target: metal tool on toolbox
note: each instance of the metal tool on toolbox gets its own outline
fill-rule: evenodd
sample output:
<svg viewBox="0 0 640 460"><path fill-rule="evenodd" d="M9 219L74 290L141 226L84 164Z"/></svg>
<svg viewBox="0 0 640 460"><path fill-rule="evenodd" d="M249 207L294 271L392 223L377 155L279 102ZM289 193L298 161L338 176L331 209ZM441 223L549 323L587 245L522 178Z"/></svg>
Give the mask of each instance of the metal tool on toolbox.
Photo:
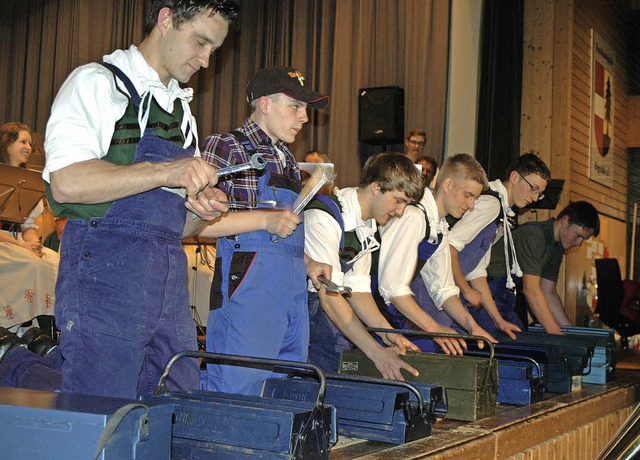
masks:
<svg viewBox="0 0 640 460"><path fill-rule="evenodd" d="M218 201L218 203L226 205L230 208L243 208L252 209L258 206L262 208L277 208L284 209L285 203L280 201L270 200L257 200L253 201L249 200L239 200L237 201Z"/></svg>
<svg viewBox="0 0 640 460"><path fill-rule="evenodd" d="M325 286L327 293L336 294L349 294L352 292L352 288L348 286L340 286L325 277L321 275L316 278Z"/></svg>
<svg viewBox="0 0 640 460"><path fill-rule="evenodd" d="M251 169L261 170L265 168L267 163L263 156L260 154L253 154L248 162L240 164L218 169L217 174L218 178L223 176L232 174L240 172Z"/></svg>
<svg viewBox="0 0 640 460"><path fill-rule="evenodd" d="M174 458L244 458L297 459L307 458L328 459L330 447L337 442L337 413L334 407L324 404L326 382L324 374L317 366L307 363L242 356L185 351L177 354L169 361L150 400L159 400L174 403L174 421L172 435L172 454ZM318 391L306 401L293 400L283 400L251 395L234 394L200 390L169 392L165 384L174 362L185 357L248 367L270 368L279 373L300 370L313 374L318 381Z"/></svg>

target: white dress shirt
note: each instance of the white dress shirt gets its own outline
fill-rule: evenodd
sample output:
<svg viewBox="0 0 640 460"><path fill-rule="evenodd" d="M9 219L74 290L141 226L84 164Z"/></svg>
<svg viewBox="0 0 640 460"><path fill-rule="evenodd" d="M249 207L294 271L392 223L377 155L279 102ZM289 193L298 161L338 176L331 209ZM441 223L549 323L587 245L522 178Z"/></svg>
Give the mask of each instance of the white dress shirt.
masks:
<svg viewBox="0 0 640 460"><path fill-rule="evenodd" d="M410 286L416 269L418 244L424 239L426 230L425 213L416 206L407 206L402 217L393 219L381 230L382 240L378 271L379 281L379 290L385 302L389 303L392 297L404 295L413 295ZM435 200L431 191L427 189L419 202L426 211L430 229L429 242L434 243L438 240L438 234L442 234L442 241L434 253L427 261L419 273L427 289L437 308L442 309L442 305L447 298L459 295L459 289L455 286L451 270L451 258L448 246L448 232L445 217L440 217Z"/></svg>
<svg viewBox="0 0 640 460"><path fill-rule="evenodd" d="M47 124L45 143L46 163L43 173L43 179L50 183L50 173L75 163L104 157L108 152L113 135L115 124L123 115L129 102L128 98L116 86L112 72L101 64L91 63L79 67L72 72L62 86L53 103L51 115ZM147 62L138 49L133 45L127 50L118 50L104 57L104 61L119 67L129 78L142 98L150 93L162 108L167 111L172 111L175 99L180 99L184 110L183 120L181 126L186 139L185 146L193 144L197 145L197 127L188 104L194 92L191 88L182 89L176 80L172 79L167 87L161 82L157 73ZM139 115L139 121L143 131L148 115L148 106L142 103ZM120 81L119 86L125 88Z"/></svg>
<svg viewBox="0 0 640 460"><path fill-rule="evenodd" d="M336 194L342 207L342 215L344 222L344 232L355 231L359 239L366 247L354 258L355 262L349 271L343 274L342 270L339 255L342 230L334 217L325 211L317 209L309 209L304 212L305 246L305 253L313 260L331 265L333 269L331 280L337 284L351 287L353 292L371 292L370 285L371 252L378 249L379 245L374 237L377 227L373 219L362 221L362 212L357 197L357 187L340 189ZM309 281L309 290L315 292L314 288Z"/></svg>

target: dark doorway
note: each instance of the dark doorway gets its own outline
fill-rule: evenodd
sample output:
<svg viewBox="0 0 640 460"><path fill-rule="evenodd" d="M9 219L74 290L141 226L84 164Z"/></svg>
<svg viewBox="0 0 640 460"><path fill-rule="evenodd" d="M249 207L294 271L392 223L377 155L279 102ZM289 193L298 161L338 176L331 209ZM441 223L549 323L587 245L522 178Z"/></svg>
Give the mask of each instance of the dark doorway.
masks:
<svg viewBox="0 0 640 460"><path fill-rule="evenodd" d="M502 178L508 166L520 155L520 129L522 82L523 38L523 0L485 0L482 29L481 60L476 158L483 165L490 179Z"/></svg>

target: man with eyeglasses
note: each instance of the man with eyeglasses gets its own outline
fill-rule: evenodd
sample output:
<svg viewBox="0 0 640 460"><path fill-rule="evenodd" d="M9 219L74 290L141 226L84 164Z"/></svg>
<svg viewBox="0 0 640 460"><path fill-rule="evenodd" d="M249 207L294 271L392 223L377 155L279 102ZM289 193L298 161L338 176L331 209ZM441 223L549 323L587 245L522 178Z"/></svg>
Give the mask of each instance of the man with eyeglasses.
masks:
<svg viewBox="0 0 640 460"><path fill-rule="evenodd" d="M521 156L509 166L503 180L497 179L488 183L490 188L477 199L474 209L468 211L457 221L450 220L449 240L453 277L472 316L481 327L488 331L501 330L515 339L513 332L520 330L522 324L513 310L509 307L502 310L497 306L487 280L487 269L493 245L503 254L502 273L492 284L494 289L502 295L510 296L515 283L510 275L518 273L519 269L513 246L509 244L510 238L500 239L505 234L509 235L511 231L510 220L515 217L513 207L524 208L543 197L542 193L551 177L548 167L538 156L532 153L528 153ZM505 263L504 253L511 251L510 264ZM499 239L503 244L494 245Z"/></svg>
<svg viewBox="0 0 640 460"><path fill-rule="evenodd" d="M513 240L518 262L522 271L522 291L530 310L535 318L549 334L562 334L559 325L571 325L557 291L557 281L562 260L564 253L574 247L579 247L586 240L599 234L600 224L598 213L594 206L584 200L569 204L555 217L542 222L531 222L521 226L512 232ZM504 274L505 260L502 248L497 243L491 253L491 262L487 271L490 278L498 278ZM506 296L504 290L501 297L494 292L494 298L499 307L515 310L515 295Z"/></svg>
<svg viewBox="0 0 640 460"><path fill-rule="evenodd" d="M419 128L414 128L408 132L405 142L405 154L414 162L423 154L424 146L427 138L426 133L423 129Z"/></svg>

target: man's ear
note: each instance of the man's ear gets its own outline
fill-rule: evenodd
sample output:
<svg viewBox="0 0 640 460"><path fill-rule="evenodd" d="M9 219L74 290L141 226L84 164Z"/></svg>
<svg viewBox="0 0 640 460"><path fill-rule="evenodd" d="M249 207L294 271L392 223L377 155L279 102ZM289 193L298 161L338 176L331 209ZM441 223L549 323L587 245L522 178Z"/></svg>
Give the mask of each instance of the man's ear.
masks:
<svg viewBox="0 0 640 460"><path fill-rule="evenodd" d="M441 182L441 187L443 191L443 192L447 193L451 190L453 183L453 182L452 178L448 177Z"/></svg>
<svg viewBox="0 0 640 460"><path fill-rule="evenodd" d="M262 96L258 99L258 103L257 105L258 109L262 114L266 114L268 112L270 105L271 101L270 100L267 96Z"/></svg>
<svg viewBox="0 0 640 460"><path fill-rule="evenodd" d="M520 175L519 174L516 170L511 171L511 172L509 176L509 182L511 183L515 183L516 177Z"/></svg>
<svg viewBox="0 0 640 460"><path fill-rule="evenodd" d="M373 194L374 194L380 191L380 184L377 182L372 182L369 186Z"/></svg>
<svg viewBox="0 0 640 460"><path fill-rule="evenodd" d="M162 34L166 33L166 31L173 27L173 19L171 9L166 6L159 11L156 25L161 33Z"/></svg>

